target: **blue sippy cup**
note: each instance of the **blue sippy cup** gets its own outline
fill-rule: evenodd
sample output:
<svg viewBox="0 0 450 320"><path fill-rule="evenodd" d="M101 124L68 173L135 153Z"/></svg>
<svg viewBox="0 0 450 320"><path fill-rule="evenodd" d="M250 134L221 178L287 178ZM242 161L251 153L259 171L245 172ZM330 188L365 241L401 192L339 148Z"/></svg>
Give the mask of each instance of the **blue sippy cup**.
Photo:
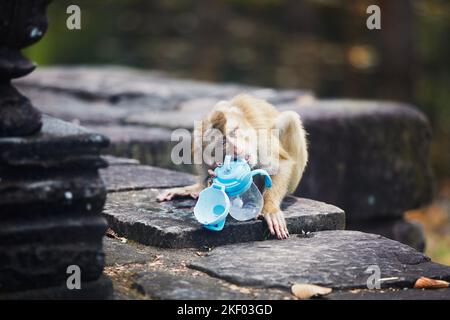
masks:
<svg viewBox="0 0 450 320"><path fill-rule="evenodd" d="M253 182L253 176L258 175L265 175L265 186L270 188L272 184L271 178L265 170L261 169L251 170L247 162L241 159L231 161L231 156L227 155L223 165L215 169L215 177L211 186L201 191L196 205L194 208L194 214L196 218L205 228L216 231L219 231L223 229L227 215L229 214L235 219L241 221L249 220L257 217L263 206L263 198L258 188Z"/></svg>

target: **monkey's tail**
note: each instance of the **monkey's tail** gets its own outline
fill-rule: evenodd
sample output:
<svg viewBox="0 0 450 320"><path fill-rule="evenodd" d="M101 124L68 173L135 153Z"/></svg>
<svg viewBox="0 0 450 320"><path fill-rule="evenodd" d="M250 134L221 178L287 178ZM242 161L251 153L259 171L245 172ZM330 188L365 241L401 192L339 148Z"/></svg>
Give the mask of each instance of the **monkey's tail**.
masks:
<svg viewBox="0 0 450 320"><path fill-rule="evenodd" d="M308 151L306 133L298 113L291 111L284 111L278 116L276 123L276 127L280 130L279 137L281 145L295 163L295 169L289 182L288 189L288 193L293 193L296 189L301 179L307 163L308 161Z"/></svg>

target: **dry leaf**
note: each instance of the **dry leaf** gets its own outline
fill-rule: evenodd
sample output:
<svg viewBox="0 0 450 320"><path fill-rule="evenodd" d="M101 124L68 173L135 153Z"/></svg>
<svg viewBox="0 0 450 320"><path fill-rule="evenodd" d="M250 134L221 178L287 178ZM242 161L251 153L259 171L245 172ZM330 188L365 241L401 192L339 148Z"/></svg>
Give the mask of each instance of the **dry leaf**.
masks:
<svg viewBox="0 0 450 320"><path fill-rule="evenodd" d="M351 292L349 293L355 294L359 293L363 290L361 289L353 289L349 291Z"/></svg>
<svg viewBox="0 0 450 320"><path fill-rule="evenodd" d="M119 237L115 231L110 228L106 231L106 236L110 238L118 240L122 242L122 243L126 243L127 241L127 239L123 237Z"/></svg>
<svg viewBox="0 0 450 320"><path fill-rule="evenodd" d="M291 288L291 290L294 296L300 299L308 299L315 296L321 296L329 294L333 290L330 288L328 288L310 284L294 284Z"/></svg>
<svg viewBox="0 0 450 320"><path fill-rule="evenodd" d="M437 280L424 277L420 277L416 282L415 281L414 288L419 289L431 289L448 288L449 286L449 282L441 280Z"/></svg>

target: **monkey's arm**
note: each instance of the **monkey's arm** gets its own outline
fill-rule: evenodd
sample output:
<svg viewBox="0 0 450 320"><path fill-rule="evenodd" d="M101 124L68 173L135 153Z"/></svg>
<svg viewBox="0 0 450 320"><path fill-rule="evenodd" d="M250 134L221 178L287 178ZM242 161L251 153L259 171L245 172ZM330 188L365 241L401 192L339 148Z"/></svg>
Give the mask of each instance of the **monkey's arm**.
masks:
<svg viewBox="0 0 450 320"><path fill-rule="evenodd" d="M157 197L157 201L169 201L175 198L180 197L191 197L195 199L197 199L199 194L201 190L203 190L205 186L201 183L200 182L189 186L173 188L162 191Z"/></svg>
<svg viewBox="0 0 450 320"><path fill-rule="evenodd" d="M264 205L262 210L262 214L266 221L269 229L272 235L276 234L279 239L290 237L289 236L283 212L281 210L281 202L288 192L288 187L294 167L294 163L288 159L286 160L281 160L277 174L272 176L272 187L265 190L263 195L264 201Z"/></svg>

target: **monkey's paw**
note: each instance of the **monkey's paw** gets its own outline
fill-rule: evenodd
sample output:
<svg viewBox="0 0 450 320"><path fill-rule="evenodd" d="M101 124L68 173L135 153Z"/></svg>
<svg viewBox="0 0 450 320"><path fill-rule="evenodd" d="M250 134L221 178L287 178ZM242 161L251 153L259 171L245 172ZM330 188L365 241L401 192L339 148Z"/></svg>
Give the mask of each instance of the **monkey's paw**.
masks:
<svg viewBox="0 0 450 320"><path fill-rule="evenodd" d="M283 211L279 211L275 213L265 213L263 214L264 218L267 223L269 230L272 235L276 235L278 239L285 239L289 237L290 236L287 228L285 219Z"/></svg>
<svg viewBox="0 0 450 320"><path fill-rule="evenodd" d="M172 188L174 189L169 189L164 191L157 196L157 201L161 202L165 201L169 201L179 197L190 197L196 199L197 199L199 194L196 192L191 192L188 190L184 188Z"/></svg>

